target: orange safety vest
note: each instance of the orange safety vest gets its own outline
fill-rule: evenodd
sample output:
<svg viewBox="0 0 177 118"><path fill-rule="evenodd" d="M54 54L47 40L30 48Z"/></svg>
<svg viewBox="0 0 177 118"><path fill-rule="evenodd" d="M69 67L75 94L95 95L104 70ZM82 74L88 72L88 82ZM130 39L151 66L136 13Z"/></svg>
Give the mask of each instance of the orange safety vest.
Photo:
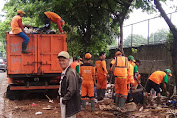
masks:
<svg viewBox="0 0 177 118"><path fill-rule="evenodd" d="M18 20L23 19L18 15L17 15L13 17L11 23L11 29L13 33L13 34L17 34L21 32L22 32L21 28L19 27Z"/></svg>
<svg viewBox="0 0 177 118"><path fill-rule="evenodd" d="M115 57L115 62L116 60L115 66L114 75L118 77L127 77L127 65L128 61L126 57L122 56L119 56Z"/></svg>
<svg viewBox="0 0 177 118"><path fill-rule="evenodd" d="M157 84L161 84L163 81L164 76L165 78L166 73L162 71L156 71L154 72L150 75L149 80L150 80Z"/></svg>
<svg viewBox="0 0 177 118"><path fill-rule="evenodd" d="M53 23L57 23L57 19L60 19L61 21L61 17L57 14L53 12L44 12L45 15L49 18L50 18L50 19Z"/></svg>
<svg viewBox="0 0 177 118"><path fill-rule="evenodd" d="M134 68L133 64L129 61L128 62L128 73L127 71L128 74L127 83L134 83L134 76L133 78L134 72Z"/></svg>
<svg viewBox="0 0 177 118"><path fill-rule="evenodd" d="M81 65L80 68L79 73L83 79L84 80L93 80L93 75L95 75L95 69L93 65L89 63L85 63Z"/></svg>
<svg viewBox="0 0 177 118"><path fill-rule="evenodd" d="M108 73L106 67L106 61L104 60L100 60L100 59L96 61L95 64L96 74L102 74L106 75Z"/></svg>

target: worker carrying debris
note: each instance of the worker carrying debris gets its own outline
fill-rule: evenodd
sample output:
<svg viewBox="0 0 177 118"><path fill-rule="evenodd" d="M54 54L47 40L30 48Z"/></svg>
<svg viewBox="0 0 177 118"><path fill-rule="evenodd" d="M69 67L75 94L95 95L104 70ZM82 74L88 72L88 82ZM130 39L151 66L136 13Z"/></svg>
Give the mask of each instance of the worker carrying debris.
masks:
<svg viewBox="0 0 177 118"><path fill-rule="evenodd" d="M29 41L29 37L25 34L24 28L22 22L22 18L24 14L27 14L21 10L17 10L17 15L13 17L11 23L10 24L12 32L12 33L17 35L24 39L24 41L22 43L22 53L28 54L30 52L26 51L26 49Z"/></svg>
<svg viewBox="0 0 177 118"><path fill-rule="evenodd" d="M95 75L95 70L94 66L90 63L92 55L90 53L86 53L85 56L85 61L82 65L81 63L80 70L80 75L82 78L81 93L82 108L80 109L85 110L86 105L87 95L90 99L91 105L91 110L94 111L95 109L94 93L94 83L96 86Z"/></svg>
<svg viewBox="0 0 177 118"><path fill-rule="evenodd" d="M148 79L147 86L146 85L146 90L144 98L144 105L147 105L148 103L148 96L150 96L150 91L152 88L156 91L157 95L157 105L161 104L160 103L160 96L161 98L160 91L160 84L163 83L163 87L168 97L170 95L168 91L167 90L166 85L168 82L168 76L172 76L171 71L170 69L166 69L163 73L163 71L156 71L152 73Z"/></svg>
<svg viewBox="0 0 177 118"><path fill-rule="evenodd" d="M104 52L100 52L99 57L99 58L95 63L96 76L97 84L98 85L97 88L97 97L98 101L103 100L103 99L105 96L105 92L107 88L107 79L108 73L106 67L106 63L105 59L106 57L106 53Z"/></svg>
<svg viewBox="0 0 177 118"><path fill-rule="evenodd" d="M115 88L116 98L115 103L116 101L116 106L122 110L124 110L124 106L127 98L128 93L127 90L127 73L128 65L128 61L127 57L121 55L123 54L119 51L117 53L116 51L116 56L111 62L110 67L110 71L112 71L115 77Z"/></svg>
<svg viewBox="0 0 177 118"><path fill-rule="evenodd" d="M47 30L51 29L50 28L50 21L51 21L56 24L57 24L58 28L61 34L62 33L63 33L62 27L65 23L65 21L57 14L56 13L47 11L48 12L44 12L44 22L45 24L43 28Z"/></svg>

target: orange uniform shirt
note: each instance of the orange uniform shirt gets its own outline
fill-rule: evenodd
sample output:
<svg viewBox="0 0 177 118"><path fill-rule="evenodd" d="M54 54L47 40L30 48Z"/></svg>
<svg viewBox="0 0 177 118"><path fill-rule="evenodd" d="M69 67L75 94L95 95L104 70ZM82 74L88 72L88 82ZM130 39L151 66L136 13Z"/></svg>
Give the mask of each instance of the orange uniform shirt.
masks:
<svg viewBox="0 0 177 118"><path fill-rule="evenodd" d="M79 63L75 61L73 62L72 62L70 66L75 70L76 70L76 66L80 64Z"/></svg>
<svg viewBox="0 0 177 118"><path fill-rule="evenodd" d="M161 84L162 83L164 78L166 75L166 73L162 71L156 71L150 75L149 80L150 80L157 84Z"/></svg>
<svg viewBox="0 0 177 118"><path fill-rule="evenodd" d="M133 79L134 71L134 65L133 67L134 63L129 61L128 62L128 82L126 83L134 83L134 77Z"/></svg>
<svg viewBox="0 0 177 118"><path fill-rule="evenodd" d="M95 64L96 74L102 74L106 75L108 73L106 67L106 62L107 61L103 60L100 59L96 61Z"/></svg>
<svg viewBox="0 0 177 118"><path fill-rule="evenodd" d="M57 23L57 19L60 19L61 21L61 17L57 14L53 12L44 12L45 15L49 18L50 18L50 19L53 23Z"/></svg>
<svg viewBox="0 0 177 118"><path fill-rule="evenodd" d="M22 31L19 25L18 21L23 19L18 15L17 15L13 17L11 23L11 27L13 34L17 34L21 32L22 32Z"/></svg>
<svg viewBox="0 0 177 118"><path fill-rule="evenodd" d="M83 79L84 80L93 80L93 75L95 75L95 69L93 65L89 63L85 63L81 65L80 68L79 73Z"/></svg>
<svg viewBox="0 0 177 118"><path fill-rule="evenodd" d="M61 17L57 14L53 12L44 12L44 13L52 22L57 24L58 26L59 31L62 33L63 31L61 25Z"/></svg>

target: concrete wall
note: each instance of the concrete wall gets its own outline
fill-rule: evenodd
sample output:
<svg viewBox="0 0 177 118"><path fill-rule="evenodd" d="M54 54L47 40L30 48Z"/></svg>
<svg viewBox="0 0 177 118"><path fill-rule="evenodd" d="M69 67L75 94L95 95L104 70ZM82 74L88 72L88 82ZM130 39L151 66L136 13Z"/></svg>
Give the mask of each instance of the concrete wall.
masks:
<svg viewBox="0 0 177 118"><path fill-rule="evenodd" d="M165 45L166 44L159 44L157 45L149 45L137 47L134 49L137 49L137 53L133 53L131 48L125 48L124 51L126 56L128 57L130 55L134 56L135 59L137 59L141 60L142 64L138 69L140 73L148 74L148 75L157 70L162 70L162 71L168 68L172 70L171 64L172 65L171 57L170 53ZM111 52L110 53L109 58L113 58L115 53L117 50L118 49L113 49L109 51ZM109 61L107 61L109 66L110 59Z"/></svg>

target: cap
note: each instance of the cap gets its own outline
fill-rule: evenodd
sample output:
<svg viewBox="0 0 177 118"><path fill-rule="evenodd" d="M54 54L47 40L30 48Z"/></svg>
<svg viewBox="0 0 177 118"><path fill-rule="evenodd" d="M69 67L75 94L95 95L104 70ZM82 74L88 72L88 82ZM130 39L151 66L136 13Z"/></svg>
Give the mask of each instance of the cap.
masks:
<svg viewBox="0 0 177 118"><path fill-rule="evenodd" d="M81 57L79 56L77 56L76 59L81 59Z"/></svg>
<svg viewBox="0 0 177 118"><path fill-rule="evenodd" d="M135 62L134 58L131 54L129 57L128 55L128 60L131 60Z"/></svg>
<svg viewBox="0 0 177 118"><path fill-rule="evenodd" d="M123 54L119 51L118 50L115 54L115 56L121 55Z"/></svg>
<svg viewBox="0 0 177 118"><path fill-rule="evenodd" d="M61 20L61 25L64 25L65 23L65 22L62 18Z"/></svg>
<svg viewBox="0 0 177 118"><path fill-rule="evenodd" d="M23 14L27 14L21 10L17 10L17 14L22 13Z"/></svg>
<svg viewBox="0 0 177 118"><path fill-rule="evenodd" d="M168 76L172 76L171 71L170 69L165 69L165 73L166 72L170 75Z"/></svg>
<svg viewBox="0 0 177 118"><path fill-rule="evenodd" d="M85 55L85 59L89 59L93 56L89 53L86 53Z"/></svg>
<svg viewBox="0 0 177 118"><path fill-rule="evenodd" d="M58 55L58 57L56 58L63 57L67 59L69 59L69 53L65 51L61 51Z"/></svg>

